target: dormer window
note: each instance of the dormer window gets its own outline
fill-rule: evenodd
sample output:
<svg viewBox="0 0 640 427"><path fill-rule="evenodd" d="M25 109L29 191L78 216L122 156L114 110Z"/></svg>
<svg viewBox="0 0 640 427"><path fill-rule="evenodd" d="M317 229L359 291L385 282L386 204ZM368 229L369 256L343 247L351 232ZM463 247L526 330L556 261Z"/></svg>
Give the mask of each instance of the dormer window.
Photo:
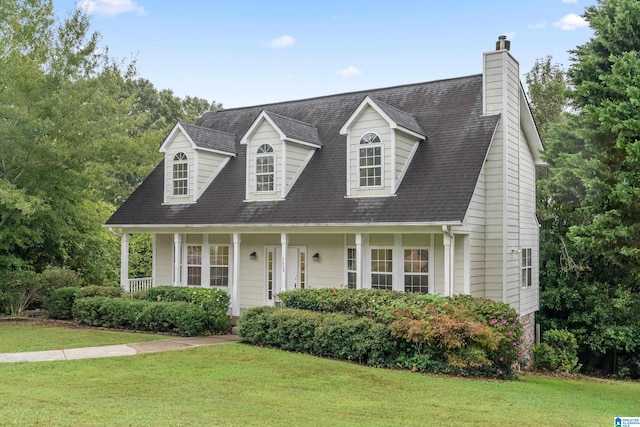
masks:
<svg viewBox="0 0 640 427"><path fill-rule="evenodd" d="M367 133L360 139L359 158L359 177L360 187L378 187L382 185L382 145L379 136L374 133Z"/></svg>
<svg viewBox="0 0 640 427"><path fill-rule="evenodd" d="M173 196L179 196L188 195L188 161L186 154L181 151L174 156L173 161Z"/></svg>
<svg viewBox="0 0 640 427"><path fill-rule="evenodd" d="M267 144L263 144L257 149L256 160L256 190L258 193L273 192L275 191L274 182L275 184L275 154L271 145Z"/></svg>

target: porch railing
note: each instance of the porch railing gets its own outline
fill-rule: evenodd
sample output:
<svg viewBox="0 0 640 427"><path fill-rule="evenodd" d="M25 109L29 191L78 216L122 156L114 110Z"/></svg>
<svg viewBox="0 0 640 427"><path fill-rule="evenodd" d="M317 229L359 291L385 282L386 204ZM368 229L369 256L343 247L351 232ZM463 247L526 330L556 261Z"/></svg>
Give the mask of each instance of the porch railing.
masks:
<svg viewBox="0 0 640 427"><path fill-rule="evenodd" d="M131 293L143 291L149 289L153 287L153 277L146 277L144 278L138 278L128 279L129 285L129 292Z"/></svg>

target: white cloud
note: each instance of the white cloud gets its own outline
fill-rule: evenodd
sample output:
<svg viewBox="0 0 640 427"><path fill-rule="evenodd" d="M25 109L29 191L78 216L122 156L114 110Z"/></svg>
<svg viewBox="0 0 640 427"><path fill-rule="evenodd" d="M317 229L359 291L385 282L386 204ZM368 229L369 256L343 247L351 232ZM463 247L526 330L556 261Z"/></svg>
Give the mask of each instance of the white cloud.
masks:
<svg viewBox="0 0 640 427"><path fill-rule="evenodd" d="M283 35L281 36L276 38L270 41L267 45L268 47L276 49L282 48L293 45L295 43L295 39L292 37L288 35Z"/></svg>
<svg viewBox="0 0 640 427"><path fill-rule="evenodd" d="M506 36L508 40L514 40L516 37L516 33L514 32L504 32L506 33L501 33Z"/></svg>
<svg viewBox="0 0 640 427"><path fill-rule="evenodd" d="M344 77L350 77L362 74L362 73L359 69L352 65L349 65L348 67L342 70L337 73Z"/></svg>
<svg viewBox="0 0 640 427"><path fill-rule="evenodd" d="M77 3L77 8L88 14L114 16L119 14L132 12L141 15L145 14L145 9L132 0L82 0Z"/></svg>
<svg viewBox="0 0 640 427"><path fill-rule="evenodd" d="M546 22L540 22L542 23L530 24L529 23L528 28L533 29L542 29L546 27Z"/></svg>
<svg viewBox="0 0 640 427"><path fill-rule="evenodd" d="M572 4L577 3L577 0L562 0L563 3Z"/></svg>
<svg viewBox="0 0 640 427"><path fill-rule="evenodd" d="M570 31L578 29L576 28L587 27L589 23L581 16L571 13L564 16L559 21L554 23L553 25L558 28L562 30L568 30Z"/></svg>

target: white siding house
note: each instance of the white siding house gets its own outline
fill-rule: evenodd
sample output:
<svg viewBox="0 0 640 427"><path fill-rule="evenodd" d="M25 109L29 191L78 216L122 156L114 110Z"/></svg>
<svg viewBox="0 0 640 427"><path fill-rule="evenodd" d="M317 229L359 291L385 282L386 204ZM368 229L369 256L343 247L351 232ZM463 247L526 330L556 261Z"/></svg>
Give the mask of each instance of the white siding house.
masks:
<svg viewBox="0 0 640 427"><path fill-rule="evenodd" d="M450 79L259 106L207 112L195 125L178 123L160 146L166 157L105 225L122 233L122 287L131 290L133 281L128 274L128 236L132 233L152 233L154 244L153 276L145 284L225 288L231 296L230 314L236 316L249 307L274 304L282 290L312 287L380 288L406 292L425 292L445 295L466 294L503 301L518 310L528 328L533 328L533 315L538 308L538 226L536 218L535 171L543 148L519 79L519 65L509 51L509 42L501 36L494 50L483 54L482 74Z"/></svg>

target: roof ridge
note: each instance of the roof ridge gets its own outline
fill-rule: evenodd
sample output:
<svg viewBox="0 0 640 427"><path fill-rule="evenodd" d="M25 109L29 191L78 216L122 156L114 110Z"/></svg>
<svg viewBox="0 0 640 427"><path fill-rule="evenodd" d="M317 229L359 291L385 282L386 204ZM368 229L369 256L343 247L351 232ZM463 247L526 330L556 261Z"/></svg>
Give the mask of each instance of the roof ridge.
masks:
<svg viewBox="0 0 640 427"><path fill-rule="evenodd" d="M266 107L297 103L324 99L338 96L355 95L360 93L365 94L372 92L376 92L400 88L417 86L454 80L468 79L474 77L482 76L482 72L470 75L439 79L428 81L396 85L386 87L376 88L331 94L327 95L322 95L314 97L305 98L269 103L236 107L227 109L223 108L218 110L205 112L202 116L209 114L247 109L253 109L263 107L262 110L267 110Z"/></svg>

